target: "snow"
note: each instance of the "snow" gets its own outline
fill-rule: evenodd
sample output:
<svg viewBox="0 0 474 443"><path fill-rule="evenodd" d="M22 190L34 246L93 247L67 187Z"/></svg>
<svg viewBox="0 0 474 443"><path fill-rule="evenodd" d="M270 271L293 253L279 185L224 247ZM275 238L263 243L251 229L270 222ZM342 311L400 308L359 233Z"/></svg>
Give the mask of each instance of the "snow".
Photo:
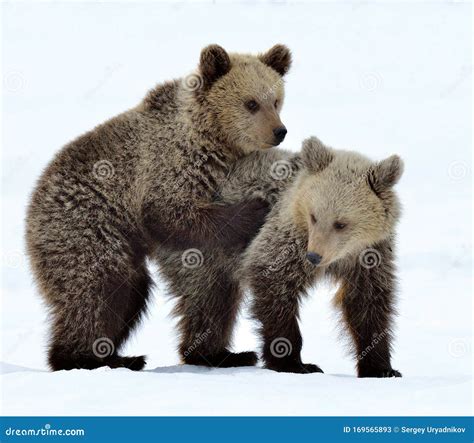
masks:
<svg viewBox="0 0 474 443"><path fill-rule="evenodd" d="M302 376L278 373L269 370L250 368L208 369L184 365L161 367L137 373L124 369L101 368L94 371L75 370L70 372L62 371L58 373L36 372L23 368L9 365L4 368L5 397L10 404L5 407L7 414L92 415L223 415L379 415L382 391L384 399L383 413L389 415L439 415L439 401L447 402L451 414L462 415L470 409L469 398L464 394L470 390L470 376L417 376L409 377L401 383L396 379L373 379L360 381L349 375L323 375L319 374ZM29 394L21 400L11 401L22 392Z"/></svg>
<svg viewBox="0 0 474 443"><path fill-rule="evenodd" d="M4 415L454 415L472 415L472 400L471 83L471 5L451 2L423 3L235 3L214 2L207 4L136 3L75 3L3 4L3 56L2 295L1 408ZM289 131L283 147L296 150L304 138L314 134L333 147L357 149L377 159L398 152L405 160L406 170L398 188L405 212L399 230L400 302L393 365L405 375L402 379L357 379L330 303L334 288L325 286L313 292L302 309L303 360L321 365L326 374L297 375L275 373L261 368L211 369L179 365L171 301L165 298L163 284L158 280L150 316L126 346L124 355L148 354L148 366L142 373L104 368L93 371L47 372L45 358L47 335L46 316L23 254L24 212L28 197L41 170L64 143L109 117L135 105L153 84L192 71L202 46L215 41L232 51L261 52L277 42L284 42L293 50L295 62L287 80L287 97L282 117ZM245 310L235 333L235 350L257 349L258 342Z"/></svg>

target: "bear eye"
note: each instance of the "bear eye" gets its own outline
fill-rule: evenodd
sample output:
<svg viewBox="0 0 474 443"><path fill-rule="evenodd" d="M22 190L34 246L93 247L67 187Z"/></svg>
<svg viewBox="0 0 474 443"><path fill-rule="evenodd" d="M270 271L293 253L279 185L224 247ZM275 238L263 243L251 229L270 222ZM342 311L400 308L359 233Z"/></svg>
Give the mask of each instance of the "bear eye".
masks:
<svg viewBox="0 0 474 443"><path fill-rule="evenodd" d="M311 214L311 216L310 216L312 224L316 224L317 220L315 216L313 215L315 214Z"/></svg>
<svg viewBox="0 0 474 443"><path fill-rule="evenodd" d="M334 224L334 228L339 231L344 229L346 226L346 224L341 222L335 222Z"/></svg>
<svg viewBox="0 0 474 443"><path fill-rule="evenodd" d="M275 108L277 108L278 104L278 100L275 100L274 105Z"/></svg>
<svg viewBox="0 0 474 443"><path fill-rule="evenodd" d="M257 112L259 110L259 106L257 102L254 100L250 100L246 102L245 105L248 110L253 113Z"/></svg>

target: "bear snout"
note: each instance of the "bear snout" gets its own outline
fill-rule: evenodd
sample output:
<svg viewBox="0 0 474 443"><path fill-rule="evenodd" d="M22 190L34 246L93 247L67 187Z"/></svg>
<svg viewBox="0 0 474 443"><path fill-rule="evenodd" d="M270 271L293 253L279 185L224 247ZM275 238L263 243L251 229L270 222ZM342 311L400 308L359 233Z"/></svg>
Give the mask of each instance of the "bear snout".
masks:
<svg viewBox="0 0 474 443"><path fill-rule="evenodd" d="M281 143L284 139L287 133L287 130L285 126L280 126L280 127L273 129L273 133L277 142L277 144Z"/></svg>
<svg viewBox="0 0 474 443"><path fill-rule="evenodd" d="M321 262L322 258L323 257L314 252L308 252L306 256L306 257L310 263L316 266L317 265Z"/></svg>

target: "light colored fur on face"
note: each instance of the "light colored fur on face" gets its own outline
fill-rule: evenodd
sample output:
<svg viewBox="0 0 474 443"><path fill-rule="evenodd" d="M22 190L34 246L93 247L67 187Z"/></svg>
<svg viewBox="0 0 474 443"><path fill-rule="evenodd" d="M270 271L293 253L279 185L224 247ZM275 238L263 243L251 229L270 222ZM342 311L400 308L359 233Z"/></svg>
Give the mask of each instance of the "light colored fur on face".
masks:
<svg viewBox="0 0 474 443"><path fill-rule="evenodd" d="M327 266L336 261L355 254L393 235L401 210L400 204L393 188L403 172L403 161L396 155L379 162L372 161L358 152L333 149L325 146L315 136L304 141L302 153L294 154L276 149L264 153L256 152L234 163L220 194L223 201L232 202L255 196L277 203L260 234L249 247L246 257L250 257L253 246L260 242L259 238L266 238L265 232L275 232L284 227L296 232L305 243L304 253L315 252L323 257L322 264ZM279 180L271 176L271 166L283 161L292 171L291 177ZM346 227L340 231L333 229L336 222L345 223ZM311 222L311 213L317 218L317 224ZM374 182L378 186L376 195L374 191ZM270 253L271 247L266 242L266 248Z"/></svg>
<svg viewBox="0 0 474 443"><path fill-rule="evenodd" d="M203 67L203 57L201 57L201 64L195 74L203 78L197 81L204 81L204 88L200 91L190 91L185 88L180 91L184 103L189 103L189 96L197 95L199 104L201 93L205 93L205 98L202 102L207 110L212 109L214 125L220 127L220 133L225 134L227 142L245 154L261 149L267 149L275 145L273 130L283 126L280 115L284 99L284 82L283 77L289 69L291 64L291 56L289 50L281 45L276 45L267 52L258 56L247 54L228 53L227 57L218 50L212 48L219 56L217 63L224 61L225 66L221 68L225 75L221 75L213 81L212 88L206 91L205 82L209 75L208 71L214 72L218 68ZM259 110L254 113L248 111L244 104L252 99L259 105ZM208 55L205 59L207 64L217 61ZM265 64L265 60L275 65ZM280 57L272 58L272 54Z"/></svg>
<svg viewBox="0 0 474 443"><path fill-rule="evenodd" d="M307 167L298 178L287 198L288 215L308 236L307 252L314 252L323 257L321 265L328 265L337 260L351 255L390 236L400 215L400 205L391 188L397 181L402 172L402 163L398 157L392 157L386 162L375 163L359 153L328 148L314 138L306 141L303 157ZM394 174L380 190L378 196L371 187L371 181L384 176L388 168ZM334 223L342 223L346 226L341 230L335 229ZM324 156L326 163L319 161ZM317 220L314 224L311 215ZM318 171L313 173L313 166Z"/></svg>
<svg viewBox="0 0 474 443"><path fill-rule="evenodd" d="M218 116L225 131L246 154L257 148L264 149L274 146L273 140L274 136L273 131L283 125L279 115L284 99L284 91L282 78L272 69L253 57L241 57L232 55L231 59L233 70L226 76L218 81L208 97L209 102L216 105L221 104L215 107L221 111ZM254 100L260 105L260 110L254 114L242 112L242 108L247 100Z"/></svg>

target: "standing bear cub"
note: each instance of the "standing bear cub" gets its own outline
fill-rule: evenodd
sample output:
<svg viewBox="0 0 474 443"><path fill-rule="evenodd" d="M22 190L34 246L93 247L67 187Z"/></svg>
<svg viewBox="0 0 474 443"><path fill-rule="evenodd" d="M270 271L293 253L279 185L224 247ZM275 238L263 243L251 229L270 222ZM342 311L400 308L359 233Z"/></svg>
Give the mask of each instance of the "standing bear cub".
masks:
<svg viewBox="0 0 474 443"><path fill-rule="evenodd" d="M48 359L53 370L107 366L140 370L145 364L144 357L124 357L118 352L145 312L152 282L146 266L146 259L163 247L169 252L176 249L221 247L243 250L257 232L268 212L268 205L260 199L224 204L214 198L232 163L254 151L278 145L285 138L286 130L279 117L284 95L282 77L287 72L291 62L290 52L284 45L277 45L261 55L229 54L221 46L211 45L202 50L197 71L190 76L161 84L151 90L138 106L107 121L68 144L56 156L43 173L31 198L26 221L26 242L34 276L51 314L52 330ZM233 354L223 346L212 351L219 354L223 366L255 364L255 353ZM222 303L232 298L233 286L226 279L220 293ZM213 361L213 356L203 355L203 362ZM214 304L203 304L213 314Z"/></svg>
<svg viewBox="0 0 474 443"><path fill-rule="evenodd" d="M304 142L301 156L302 166L294 181L281 195L260 232L243 254L242 275L254 295L252 314L261 324L261 334L264 342L263 357L266 367L277 371L301 373L322 372L318 366L301 362L302 339L298 323L299 307L305 292L325 275L340 284L334 300L342 312L342 317L353 343L359 377L398 377L402 375L391 367L391 331L394 312L395 294L394 245L396 225L400 215L400 205L392 188L400 178L403 168L402 160L396 155L376 163L354 152L334 150L325 146L314 137Z"/></svg>

